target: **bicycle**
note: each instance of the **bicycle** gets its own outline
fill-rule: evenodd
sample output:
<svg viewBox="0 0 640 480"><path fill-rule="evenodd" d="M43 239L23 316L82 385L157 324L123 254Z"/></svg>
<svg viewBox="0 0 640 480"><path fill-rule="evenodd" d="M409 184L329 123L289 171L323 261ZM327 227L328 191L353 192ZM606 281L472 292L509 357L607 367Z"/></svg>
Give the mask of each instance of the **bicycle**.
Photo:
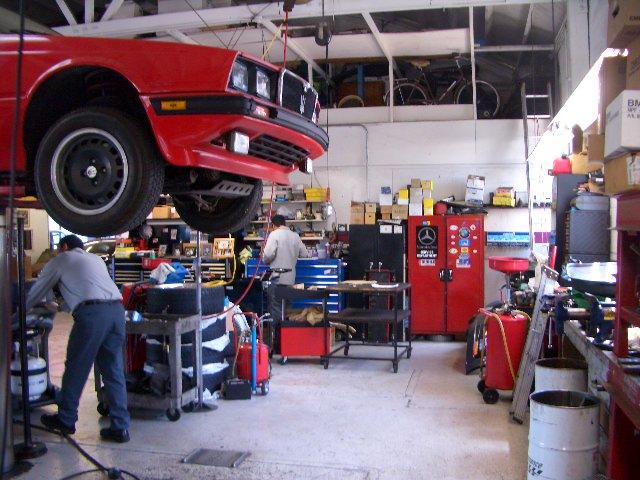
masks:
<svg viewBox="0 0 640 480"><path fill-rule="evenodd" d="M444 73L443 78L438 78L433 74L438 70L432 69L431 73L433 78L429 79L424 69L419 67L412 67L419 72L414 78L405 77L394 80L394 105L425 105L456 104L471 104L473 94L471 80L466 78L464 69L460 63L462 57L455 57L456 70L451 68L441 69ZM479 119L487 119L494 118L500 107L500 97L495 87L488 82L481 80L476 80L476 106ZM388 106L390 90L387 90L383 99ZM444 91L437 96L438 88L442 83L444 79ZM448 74L453 73L453 78Z"/></svg>

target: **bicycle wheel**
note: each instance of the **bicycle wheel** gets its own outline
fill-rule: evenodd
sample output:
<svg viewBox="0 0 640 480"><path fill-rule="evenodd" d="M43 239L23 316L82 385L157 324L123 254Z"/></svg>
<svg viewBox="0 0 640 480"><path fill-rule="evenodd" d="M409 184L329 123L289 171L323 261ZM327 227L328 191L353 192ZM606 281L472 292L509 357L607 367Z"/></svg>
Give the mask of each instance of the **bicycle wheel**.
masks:
<svg viewBox="0 0 640 480"><path fill-rule="evenodd" d="M341 98L337 105L337 108L347 108L360 107L364 107L364 102L360 96L356 95L348 95L342 98Z"/></svg>
<svg viewBox="0 0 640 480"><path fill-rule="evenodd" d="M429 98L425 90L418 83L410 82L403 82L395 85L393 90L394 96L394 105L400 106L405 105L426 105L430 103ZM385 95L385 103L389 106L389 90Z"/></svg>
<svg viewBox="0 0 640 480"><path fill-rule="evenodd" d="M476 81L476 106L478 119L489 119L495 117L500 107L500 98L498 92L490 83L480 80ZM457 92L455 99L455 104L471 104L473 100L473 94L471 86L471 82L466 82Z"/></svg>

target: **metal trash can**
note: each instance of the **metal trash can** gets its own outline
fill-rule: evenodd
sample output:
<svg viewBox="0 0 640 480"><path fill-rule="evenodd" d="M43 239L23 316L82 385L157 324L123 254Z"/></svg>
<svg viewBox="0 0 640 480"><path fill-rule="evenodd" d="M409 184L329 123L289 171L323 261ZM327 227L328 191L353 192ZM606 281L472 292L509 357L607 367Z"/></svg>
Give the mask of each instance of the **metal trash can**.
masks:
<svg viewBox="0 0 640 480"><path fill-rule="evenodd" d="M564 358L549 358L537 360L535 367L535 392L554 390L565 390L572 391L587 392L587 371L588 367L586 362L578 359Z"/></svg>
<svg viewBox="0 0 640 480"><path fill-rule="evenodd" d="M598 457L598 421L600 401L597 397L583 392L554 390L533 393L530 397L530 420L527 480L581 480L590 479L597 473Z"/></svg>

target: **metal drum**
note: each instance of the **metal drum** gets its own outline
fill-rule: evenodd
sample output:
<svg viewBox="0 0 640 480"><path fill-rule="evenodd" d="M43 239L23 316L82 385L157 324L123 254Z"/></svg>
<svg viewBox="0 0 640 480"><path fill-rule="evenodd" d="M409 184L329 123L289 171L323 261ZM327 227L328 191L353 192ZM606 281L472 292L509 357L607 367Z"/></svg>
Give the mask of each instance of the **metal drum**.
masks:
<svg viewBox="0 0 640 480"><path fill-rule="evenodd" d="M583 392L587 392L587 364L582 360L566 358L549 358L536 361L535 368L535 392L554 390L566 390Z"/></svg>
<svg viewBox="0 0 640 480"><path fill-rule="evenodd" d="M581 392L552 390L533 393L530 397L531 412L530 419L527 480L590 480L597 473L598 421L600 402L597 397Z"/></svg>

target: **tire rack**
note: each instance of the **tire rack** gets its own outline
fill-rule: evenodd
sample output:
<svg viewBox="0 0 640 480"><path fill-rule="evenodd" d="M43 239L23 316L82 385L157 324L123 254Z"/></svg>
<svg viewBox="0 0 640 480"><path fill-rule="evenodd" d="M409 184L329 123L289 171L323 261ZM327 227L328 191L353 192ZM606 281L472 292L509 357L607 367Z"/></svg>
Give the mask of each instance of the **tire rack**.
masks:
<svg viewBox="0 0 640 480"><path fill-rule="evenodd" d="M109 270L114 281L119 287L126 283L131 283L148 280L150 277L151 270L144 269L142 265L142 258L117 258L113 257L110 262ZM201 265L202 275L208 279L226 279L231 277L231 264L229 260L222 260L207 258L203 258ZM179 261L186 269L190 271L190 275L185 279L186 283L193 283L195 280L193 276L195 257L182 257L178 258L167 258L167 260L173 261Z"/></svg>

